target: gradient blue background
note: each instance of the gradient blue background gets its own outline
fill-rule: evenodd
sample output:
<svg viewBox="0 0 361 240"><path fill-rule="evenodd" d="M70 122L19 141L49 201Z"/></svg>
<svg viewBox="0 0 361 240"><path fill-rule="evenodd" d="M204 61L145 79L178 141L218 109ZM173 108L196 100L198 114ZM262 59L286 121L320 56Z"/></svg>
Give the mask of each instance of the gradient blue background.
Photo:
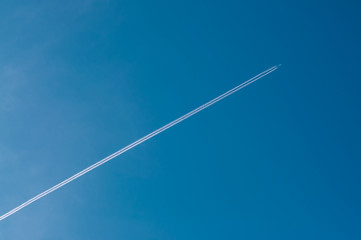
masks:
<svg viewBox="0 0 361 240"><path fill-rule="evenodd" d="M109 1L81 0L49 1L17 1L3 0L0 4L0 209L1 215L26 200L146 134L264 70L279 63L283 64L279 70L220 103L149 141L17 213L0 223L0 240L45 239L318 239L361 239L361 162L361 110L360 106L361 6L359 1L261 1L137 0Z"/></svg>

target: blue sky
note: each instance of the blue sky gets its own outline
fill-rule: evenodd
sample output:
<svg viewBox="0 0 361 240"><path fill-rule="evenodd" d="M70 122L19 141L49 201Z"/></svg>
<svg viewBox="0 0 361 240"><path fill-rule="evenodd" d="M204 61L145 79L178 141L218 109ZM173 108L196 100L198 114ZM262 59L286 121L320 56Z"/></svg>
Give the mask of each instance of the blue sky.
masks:
<svg viewBox="0 0 361 240"><path fill-rule="evenodd" d="M106 156L275 64L283 63L280 69L220 103L147 142L17 213L0 223L0 239L8 239L232 239L361 239L360 151L361 135L360 58L361 54L360 5L359 1L197 1L143 1L139 0L107 1L13 1L3 0L0 8L0 214L7 212L19 204Z"/></svg>

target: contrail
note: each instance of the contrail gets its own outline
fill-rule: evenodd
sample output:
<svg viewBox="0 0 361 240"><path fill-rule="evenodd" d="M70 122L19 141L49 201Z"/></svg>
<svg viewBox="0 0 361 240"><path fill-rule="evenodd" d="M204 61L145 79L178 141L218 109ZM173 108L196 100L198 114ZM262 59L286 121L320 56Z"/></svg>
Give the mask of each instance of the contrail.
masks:
<svg viewBox="0 0 361 240"><path fill-rule="evenodd" d="M87 173L109 161L127 151L146 141L151 138L168 129L174 126L188 118L209 107L243 88L252 83L269 74L274 71L280 67L280 65L277 65L266 70L243 83L237 86L217 97L182 116L173 121L154 131L134 142L114 153L90 166L85 169L61 182L45 191L32 198L10 211L1 216L0 217L0 221L8 217L27 206L45 196L69 183Z"/></svg>

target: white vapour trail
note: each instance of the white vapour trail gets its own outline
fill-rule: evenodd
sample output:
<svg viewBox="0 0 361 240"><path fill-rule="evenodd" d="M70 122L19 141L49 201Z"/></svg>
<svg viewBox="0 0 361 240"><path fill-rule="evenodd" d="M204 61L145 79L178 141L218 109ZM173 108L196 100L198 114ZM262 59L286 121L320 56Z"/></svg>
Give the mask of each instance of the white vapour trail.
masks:
<svg viewBox="0 0 361 240"><path fill-rule="evenodd" d="M49 189L43 192L32 198L10 211L0 217L0 221L3 220L13 214L25 207L56 190L76 179L98 167L127 151L142 143L151 138L166 130L201 111L218 102L243 88L252 83L276 70L280 65L278 65L268 69L252 78L228 91L206 103L186 114L145 136L125 147L103 159L72 176L61 182Z"/></svg>

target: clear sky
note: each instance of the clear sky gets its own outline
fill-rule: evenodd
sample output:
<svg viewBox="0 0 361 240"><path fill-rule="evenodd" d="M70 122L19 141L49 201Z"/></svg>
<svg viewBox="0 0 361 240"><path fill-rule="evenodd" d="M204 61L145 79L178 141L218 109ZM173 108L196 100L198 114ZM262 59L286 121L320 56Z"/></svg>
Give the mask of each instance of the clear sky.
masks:
<svg viewBox="0 0 361 240"><path fill-rule="evenodd" d="M18 1L2 0L0 7L0 215L77 172L203 103L270 67L282 63L280 69L236 94L123 155L0 222L0 240L111 239L361 239L361 151L361 82L360 64L361 60L361 4L357 0L333 1L274 1L188 0L176 1L110 0Z"/></svg>

